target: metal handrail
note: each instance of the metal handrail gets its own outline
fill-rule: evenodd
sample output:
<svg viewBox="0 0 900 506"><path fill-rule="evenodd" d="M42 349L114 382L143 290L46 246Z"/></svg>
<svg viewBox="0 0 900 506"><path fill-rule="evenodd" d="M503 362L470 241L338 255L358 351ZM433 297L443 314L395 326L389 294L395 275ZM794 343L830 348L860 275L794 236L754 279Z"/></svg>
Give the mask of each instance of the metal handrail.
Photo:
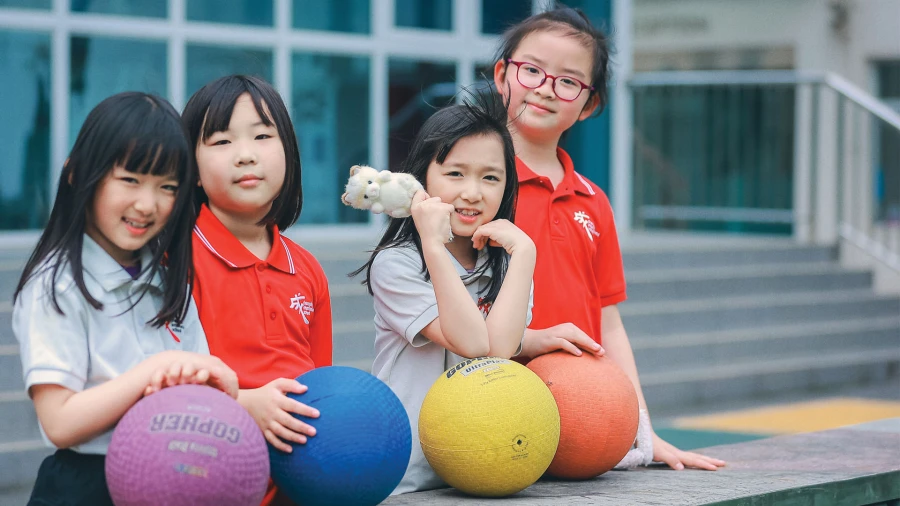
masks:
<svg viewBox="0 0 900 506"><path fill-rule="evenodd" d="M628 82L631 87L668 86L696 86L771 85L780 85L791 86L803 84L819 84L826 85L900 131L900 115L885 105L877 98L840 76L829 72L780 70L746 71L690 71L648 72L635 74Z"/></svg>

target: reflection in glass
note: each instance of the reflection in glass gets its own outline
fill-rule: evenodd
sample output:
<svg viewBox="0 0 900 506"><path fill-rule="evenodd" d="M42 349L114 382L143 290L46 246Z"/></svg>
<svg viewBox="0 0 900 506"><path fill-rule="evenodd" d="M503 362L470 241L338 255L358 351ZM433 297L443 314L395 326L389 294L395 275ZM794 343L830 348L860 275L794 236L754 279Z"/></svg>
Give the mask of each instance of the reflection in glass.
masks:
<svg viewBox="0 0 900 506"><path fill-rule="evenodd" d="M292 59L293 86L291 115L300 147L304 201L300 223L329 223L368 222L369 214L343 205L340 200L351 166L357 164L371 164L369 145L370 120L369 115L370 65L368 57L356 57L321 55L295 54Z"/></svg>
<svg viewBox="0 0 900 506"><path fill-rule="evenodd" d="M273 0L187 0L186 16L189 21L196 21L220 23L242 24L260 26L273 26Z"/></svg>
<svg viewBox="0 0 900 506"><path fill-rule="evenodd" d="M453 30L453 24L453 0L395 0L395 25L399 27L405 27L444 30Z"/></svg>
<svg viewBox="0 0 900 506"><path fill-rule="evenodd" d="M293 27L299 29L319 30L356 33L370 33L370 0L330 0L326 2L319 0L293 0Z"/></svg>
<svg viewBox="0 0 900 506"><path fill-rule="evenodd" d="M412 140L425 120L433 114L436 109L451 103L457 90L455 65L450 63L436 63L390 58L389 66L389 170L397 170L406 158Z"/></svg>
<svg viewBox="0 0 900 506"><path fill-rule="evenodd" d="M167 17L167 0L71 0L71 8L72 12L95 13L134 16L152 17L163 18Z"/></svg>
<svg viewBox="0 0 900 506"><path fill-rule="evenodd" d="M486 0L481 2L482 18L482 23L481 32L487 34L499 34L514 24L526 18L532 14L533 3L532 0ZM567 0L566 5L572 5Z"/></svg>
<svg viewBox="0 0 900 506"><path fill-rule="evenodd" d="M125 91L144 91L167 97L167 50L165 42L123 39L102 37L72 37L70 53L71 57L69 137L69 148L73 145L83 122L92 108L108 96Z"/></svg>
<svg viewBox="0 0 900 506"><path fill-rule="evenodd" d="M4 7L15 8L45 9L50 10L52 7L52 0L0 0L0 8Z"/></svg>
<svg viewBox="0 0 900 506"><path fill-rule="evenodd" d="M248 49L229 47L193 45L187 45L187 76L186 91L188 98L204 85L217 78L232 74L241 74L256 75L272 83L272 55L271 51L256 49Z"/></svg>
<svg viewBox="0 0 900 506"><path fill-rule="evenodd" d="M50 35L25 32L0 30L0 75L5 76L0 81L0 97L3 97L4 121L0 121L0 150L4 155L4 162L0 166L0 230L40 228L45 224L51 204L49 195L50 183L50 85L51 75L50 50L51 44Z"/></svg>

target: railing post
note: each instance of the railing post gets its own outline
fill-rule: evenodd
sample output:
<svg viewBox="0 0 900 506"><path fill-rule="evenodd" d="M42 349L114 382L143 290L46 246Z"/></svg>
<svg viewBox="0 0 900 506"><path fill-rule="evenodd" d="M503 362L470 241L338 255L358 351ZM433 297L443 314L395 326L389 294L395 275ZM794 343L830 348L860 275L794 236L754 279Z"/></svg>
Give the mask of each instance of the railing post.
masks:
<svg viewBox="0 0 900 506"><path fill-rule="evenodd" d="M795 88L794 157L793 184L794 236L795 240L800 243L808 243L812 241L812 201L811 197L812 179L811 161L813 128L813 94L812 85L798 84Z"/></svg>
<svg viewBox="0 0 900 506"><path fill-rule="evenodd" d="M818 120L815 126L817 138L816 147L816 157L813 210L815 214L815 224L813 232L813 239L816 244L827 245L836 244L838 236L837 210L838 182L838 135L838 94L828 88L822 87L819 93L818 108Z"/></svg>

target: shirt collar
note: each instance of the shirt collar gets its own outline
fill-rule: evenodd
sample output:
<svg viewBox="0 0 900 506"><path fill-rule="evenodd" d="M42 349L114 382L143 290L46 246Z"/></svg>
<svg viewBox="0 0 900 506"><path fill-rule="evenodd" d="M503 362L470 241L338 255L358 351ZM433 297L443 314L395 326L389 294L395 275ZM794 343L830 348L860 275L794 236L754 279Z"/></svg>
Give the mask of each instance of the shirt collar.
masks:
<svg viewBox="0 0 900 506"><path fill-rule="evenodd" d="M133 282L139 285L147 284L159 290L163 289L163 279L158 268L151 278L150 269L153 259L153 254L147 246L140 250L141 272L137 279L133 279L129 273L117 262L95 241L85 233L82 248L82 268L97 281L105 291L109 292L119 288L124 285Z"/></svg>
<svg viewBox="0 0 900 506"><path fill-rule="evenodd" d="M449 257L459 275L464 278L471 275L476 271L481 268L484 264L488 262L489 256L487 248L483 248L478 254L475 267L471 273L466 270L462 265L452 254L449 250L446 250ZM479 277L491 277L493 276L489 265Z"/></svg>
<svg viewBox="0 0 900 506"><path fill-rule="evenodd" d="M260 259L246 248L221 222L209 209L207 205L202 204L194 229L194 234L211 253L221 261L230 267L235 269L250 267L260 263ZM279 232L276 225L272 225L270 229L272 234L272 248L265 262L277 269L293 275L296 271L292 256L285 239Z"/></svg>
<svg viewBox="0 0 900 506"><path fill-rule="evenodd" d="M574 165L571 158L566 151L557 146L557 156L563 167L564 171L564 176L556 190L565 193L578 193L584 195L595 195L596 192L588 181L574 170ZM536 181L540 176L528 167L520 158L516 157L516 161L517 175L520 183L528 182L534 180Z"/></svg>

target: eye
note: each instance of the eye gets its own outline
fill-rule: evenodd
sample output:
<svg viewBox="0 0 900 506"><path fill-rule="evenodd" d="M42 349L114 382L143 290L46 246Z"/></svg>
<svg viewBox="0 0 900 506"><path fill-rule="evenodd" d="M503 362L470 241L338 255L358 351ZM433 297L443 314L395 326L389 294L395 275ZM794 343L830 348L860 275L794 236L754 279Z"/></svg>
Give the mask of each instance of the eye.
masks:
<svg viewBox="0 0 900 506"><path fill-rule="evenodd" d="M255 139L258 140L263 140L272 138L273 137L267 134L258 134Z"/></svg>
<svg viewBox="0 0 900 506"><path fill-rule="evenodd" d="M525 66L524 69L527 73L535 74L539 74L540 70L536 67L532 66Z"/></svg>
<svg viewBox="0 0 900 506"><path fill-rule="evenodd" d="M368 180L368 184L372 184L374 182L372 180Z"/></svg>
<svg viewBox="0 0 900 506"><path fill-rule="evenodd" d="M461 172L457 171L450 171L444 174L447 176L454 177L460 177L462 176Z"/></svg>
<svg viewBox="0 0 900 506"><path fill-rule="evenodd" d="M132 184L136 184L139 182L136 178L128 176L124 176L119 178L121 181Z"/></svg>
<svg viewBox="0 0 900 506"><path fill-rule="evenodd" d="M580 83L576 81L572 78L566 77L559 77L558 82L566 86L575 87L580 87Z"/></svg>
<svg viewBox="0 0 900 506"><path fill-rule="evenodd" d="M230 143L231 142L225 139L221 139L219 140L214 142L212 145L216 146L221 145L225 145Z"/></svg>
<svg viewBox="0 0 900 506"><path fill-rule="evenodd" d="M491 181L499 182L500 180L501 179L497 176L495 175L489 175L484 178Z"/></svg>
<svg viewBox="0 0 900 506"><path fill-rule="evenodd" d="M175 193L176 193L178 189L178 185L172 184L162 185L162 189L168 192Z"/></svg>

